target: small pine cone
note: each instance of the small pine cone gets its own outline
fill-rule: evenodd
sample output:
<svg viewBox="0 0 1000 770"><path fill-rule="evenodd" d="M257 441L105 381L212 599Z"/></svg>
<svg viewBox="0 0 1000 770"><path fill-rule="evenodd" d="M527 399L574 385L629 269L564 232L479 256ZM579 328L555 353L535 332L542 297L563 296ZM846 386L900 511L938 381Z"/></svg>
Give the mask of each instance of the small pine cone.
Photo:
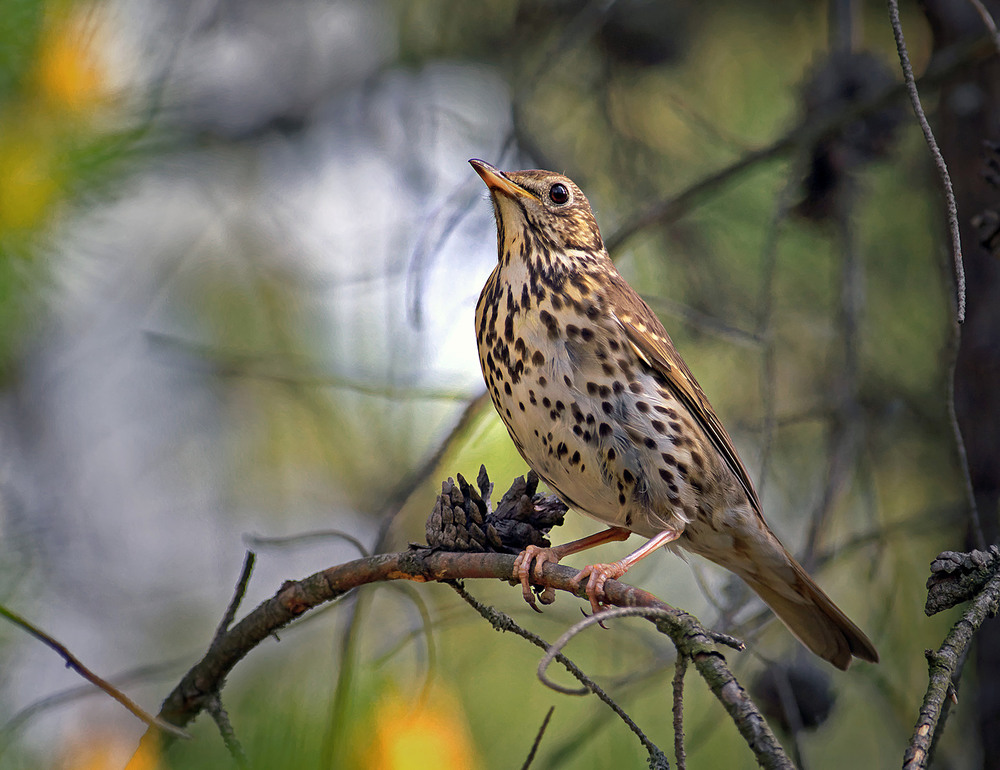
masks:
<svg viewBox="0 0 1000 770"><path fill-rule="evenodd" d="M442 490L426 523L425 530L428 544L432 547L453 551L478 551L491 550L488 546L488 536L484 530L485 518L488 513L486 503L481 495L468 484L461 474L457 474L457 482L450 478L442 484Z"/></svg>
<svg viewBox="0 0 1000 770"><path fill-rule="evenodd" d="M968 553L948 551L942 552L930 565L931 574L927 582L928 595L924 612L929 616L973 598L1000 567L1000 550L994 544L986 551L974 550Z"/></svg>
<svg viewBox="0 0 1000 770"><path fill-rule="evenodd" d="M562 524L567 507L555 496L537 494L538 476L531 470L526 477L518 477L500 501L495 512L490 510L493 486L485 469L482 465L477 478L478 490L471 486L461 474L457 474L457 482L450 478L442 484L442 492L437 499L425 527L428 545L444 550L459 551L518 553L530 544L546 547L550 543L545 536L552 527Z"/></svg>

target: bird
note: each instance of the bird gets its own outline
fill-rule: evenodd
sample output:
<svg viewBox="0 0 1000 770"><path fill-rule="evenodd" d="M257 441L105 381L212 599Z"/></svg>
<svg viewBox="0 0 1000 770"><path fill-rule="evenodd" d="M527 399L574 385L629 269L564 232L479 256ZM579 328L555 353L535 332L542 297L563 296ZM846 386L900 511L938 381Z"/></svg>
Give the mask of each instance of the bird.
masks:
<svg viewBox="0 0 1000 770"><path fill-rule="evenodd" d="M483 375L495 408L524 460L571 509L604 523L608 529L549 549L530 545L516 557L512 579L520 582L525 600L537 610L530 581L540 579L543 565L595 546L640 534L646 543L617 562L587 565L573 578L577 589L586 580L585 592L595 613L605 608L604 585L662 546L693 552L737 574L762 599L806 648L844 671L855 657L877 664L879 655L871 641L813 580L766 525L755 487L727 432L657 316L626 281L610 259L589 202L579 187L564 175L537 169L505 172L480 159L468 161L487 186L496 221L498 260L481 293L475 312L477 347Z"/></svg>

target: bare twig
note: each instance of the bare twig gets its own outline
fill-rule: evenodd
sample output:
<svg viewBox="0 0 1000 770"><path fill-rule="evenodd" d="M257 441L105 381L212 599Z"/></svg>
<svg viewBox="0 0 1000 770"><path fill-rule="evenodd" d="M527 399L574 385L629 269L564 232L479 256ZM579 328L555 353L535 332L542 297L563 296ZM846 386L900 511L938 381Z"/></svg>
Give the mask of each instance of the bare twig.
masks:
<svg viewBox="0 0 1000 770"><path fill-rule="evenodd" d="M921 128L939 176L945 197L948 221L952 244L953 267L956 286L956 317L959 323L963 323L965 318L966 293L960 231L956 203L949 171L922 108L907 50L899 16L898 0L888 0L889 14L907 92L917 120Z"/></svg>
<svg viewBox="0 0 1000 770"><path fill-rule="evenodd" d="M395 488L386 503L387 514L383 519L374 551L384 550L388 535L396 518L404 507L411 494L416 493L435 471L442 459L460 435L466 431L490 400L484 384L483 389L475 396L467 400L465 407L453 427L437 446L416 469L406 475Z"/></svg>
<svg viewBox="0 0 1000 770"><path fill-rule="evenodd" d="M529 753L521 769L522 770L529 770L530 767L536 755L537 751L554 711L554 705L548 710L536 735Z"/></svg>
<svg viewBox="0 0 1000 770"><path fill-rule="evenodd" d="M48 695L33 702L13 714L0 728L0 766L3 766L2 757L12 741L13 734L37 715L41 714L84 698L104 695L103 691L95 688L88 682ZM154 680L160 681L168 673L172 676L189 661L190 656L177 658L153 664L139 666L116 674L109 679L120 689L133 684L148 683Z"/></svg>
<svg viewBox="0 0 1000 770"><path fill-rule="evenodd" d="M538 678L549 688L561 693L571 695L587 695L587 689L568 688L549 679L545 673L548 667L570 640L587 628L595 624L602 624L609 620L621 617L641 617L652 620L660 620L677 622L678 618L687 614L667 606L657 607L636 607L626 606L606 609L599 613L587 616L566 630L547 650L546 654L538 664ZM713 640L721 642L742 651L744 646L742 642L730 636L716 633L706 629L699 628L698 630Z"/></svg>
<svg viewBox="0 0 1000 770"><path fill-rule="evenodd" d="M232 727L228 714L223 706L219 694L215 693L209 699L207 703L207 710L215 722L225 745L227 749L239 768L243 770L249 766L246 754Z"/></svg>
<svg viewBox="0 0 1000 770"><path fill-rule="evenodd" d="M953 436L954 446L962 475L968 515L970 522L969 530L975 539L975 546L980 549L986 549L987 543L978 508L978 504L972 478L967 449L957 411L956 400L956 378L961 344L962 328L957 319L953 318L951 322L951 332L948 347L949 362L948 367L946 400L948 413L948 420Z"/></svg>
<svg viewBox="0 0 1000 770"><path fill-rule="evenodd" d="M675 761L677 770L686 770L686 754L684 742L683 711L683 698L684 678L687 668L688 660L685 656L678 654L675 663L675 672L673 680L673 720Z"/></svg>
<svg viewBox="0 0 1000 770"><path fill-rule="evenodd" d="M947 700L954 697L954 683L968 647L977 631L986 618L995 616L1000 608L1000 572L998 572L986 584L959 621L954 625L937 652L927 651L929 667L929 683L912 738L904 755L904 770L920 770L927 766L932 748L937 738L939 725Z"/></svg>
<svg viewBox="0 0 1000 770"><path fill-rule="evenodd" d="M726 709L762 767L788 770L794 767L758 709L725 665L723 657L715 650L715 643L723 643L742 650L742 643L733 637L704 629L692 616L658 602L652 602L639 606L613 601L616 606L584 619L564 633L550 649L539 665L539 677L546 681L543 674L545 668L568 640L588 626L622 616L640 616L652 620L659 631L669 636L678 650L678 654L689 657L710 688ZM629 586L628 591L637 595L646 593ZM567 692L574 692L546 682L550 687Z"/></svg>
<svg viewBox="0 0 1000 770"><path fill-rule="evenodd" d="M370 556L370 551L359 539L348 533L340 530L329 529L311 531L285 536L267 536L251 534L244 536L243 541L249 545L259 547L277 547L294 546L298 544L315 540L334 539L344 540L355 547L361 556Z"/></svg>
<svg viewBox="0 0 1000 770"><path fill-rule="evenodd" d="M666 757L610 695L588 676L556 647L563 640L568 638L566 634L551 646L540 637L528 631L519 625L508 615L481 603L473 597L459 584L452 582L452 586L460 596L496 628L501 631L509 631L518 635L546 651L543 662L539 664L539 678L551 688L563 693L582 695L593 693L615 713L637 737L650 756L651 767L668 767ZM557 660L584 686L579 689L569 689L553 683L545 678L543 665L547 666L553 659ZM573 629L581 628L579 623Z"/></svg>
<svg viewBox="0 0 1000 770"><path fill-rule="evenodd" d="M415 587L407 583L395 583L394 587L415 607L420 617L420 624L419 634L424 640L426 651L426 669L424 677L424 683L421 689L421 698L425 700L429 697L434 680L437 657L433 631L434 623L426 603ZM379 659L375 661L375 670L379 670L384 662L390 659L401 649L409 643L405 635L395 647L389 650ZM418 634L415 629L412 638Z"/></svg>
<svg viewBox="0 0 1000 770"><path fill-rule="evenodd" d="M693 328L721 339L749 348L760 348L766 340L758 331L750 331L728 324L724 321L709 314L699 311L692 307L665 297L652 296L644 295L644 299L658 315L667 315L679 318Z"/></svg>
<svg viewBox="0 0 1000 770"><path fill-rule="evenodd" d="M230 627L241 603L251 576L256 557L254 551L246 551L244 563L232 597L226 611L217 627L211 646L214 646Z"/></svg>
<svg viewBox="0 0 1000 770"><path fill-rule="evenodd" d="M801 559L803 565L808 569L814 568L814 559L830 516L845 492L857 466L857 457L864 430L863 412L858 402L859 380L859 332L864 302L863 273L851 220L851 208L855 199L853 184L847 183L838 203L836 215L836 227L842 258L838 313L836 320L842 356L833 384L834 405L829 430L825 480L820 501L810 517L808 531Z"/></svg>
<svg viewBox="0 0 1000 770"><path fill-rule="evenodd" d="M174 737L189 738L187 733L167 721L149 714L109 682L97 675L83 664L61 643L18 614L0 604L0 614L55 651L66 661L66 666L102 690L125 707L130 712L149 726Z"/></svg>
<svg viewBox="0 0 1000 770"><path fill-rule="evenodd" d="M998 32L997 26L992 16L981 0L969 0L980 16L988 30L996 48L1000 52L1000 32Z"/></svg>

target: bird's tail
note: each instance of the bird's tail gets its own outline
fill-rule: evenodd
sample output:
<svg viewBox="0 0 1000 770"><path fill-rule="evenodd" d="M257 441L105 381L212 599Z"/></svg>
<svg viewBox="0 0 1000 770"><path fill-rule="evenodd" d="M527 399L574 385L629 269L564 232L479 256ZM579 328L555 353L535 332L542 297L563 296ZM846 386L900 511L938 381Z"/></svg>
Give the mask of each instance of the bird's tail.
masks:
<svg viewBox="0 0 1000 770"><path fill-rule="evenodd" d="M756 540L753 546L754 556L735 565L731 559L724 565L740 576L761 598L797 638L814 653L843 671L847 669L853 657L872 662L878 662L879 656L872 642L835 604L769 530L764 541ZM766 555L758 552L766 549Z"/></svg>

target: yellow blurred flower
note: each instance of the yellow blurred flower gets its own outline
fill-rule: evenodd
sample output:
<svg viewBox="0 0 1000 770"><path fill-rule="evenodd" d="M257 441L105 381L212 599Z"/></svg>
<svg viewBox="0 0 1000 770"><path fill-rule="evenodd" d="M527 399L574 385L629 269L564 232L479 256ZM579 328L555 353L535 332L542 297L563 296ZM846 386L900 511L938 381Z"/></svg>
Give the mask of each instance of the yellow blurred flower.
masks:
<svg viewBox="0 0 1000 770"><path fill-rule="evenodd" d="M438 688L425 698L406 698L396 693L386 695L376 704L371 743L362 766L374 770L469 770L477 766L462 707L454 696Z"/></svg>
<svg viewBox="0 0 1000 770"><path fill-rule="evenodd" d="M0 139L0 232L9 229L26 229L35 227L47 216L49 209L59 195L59 183L54 172L53 145L38 136L22 135L6 136Z"/></svg>

